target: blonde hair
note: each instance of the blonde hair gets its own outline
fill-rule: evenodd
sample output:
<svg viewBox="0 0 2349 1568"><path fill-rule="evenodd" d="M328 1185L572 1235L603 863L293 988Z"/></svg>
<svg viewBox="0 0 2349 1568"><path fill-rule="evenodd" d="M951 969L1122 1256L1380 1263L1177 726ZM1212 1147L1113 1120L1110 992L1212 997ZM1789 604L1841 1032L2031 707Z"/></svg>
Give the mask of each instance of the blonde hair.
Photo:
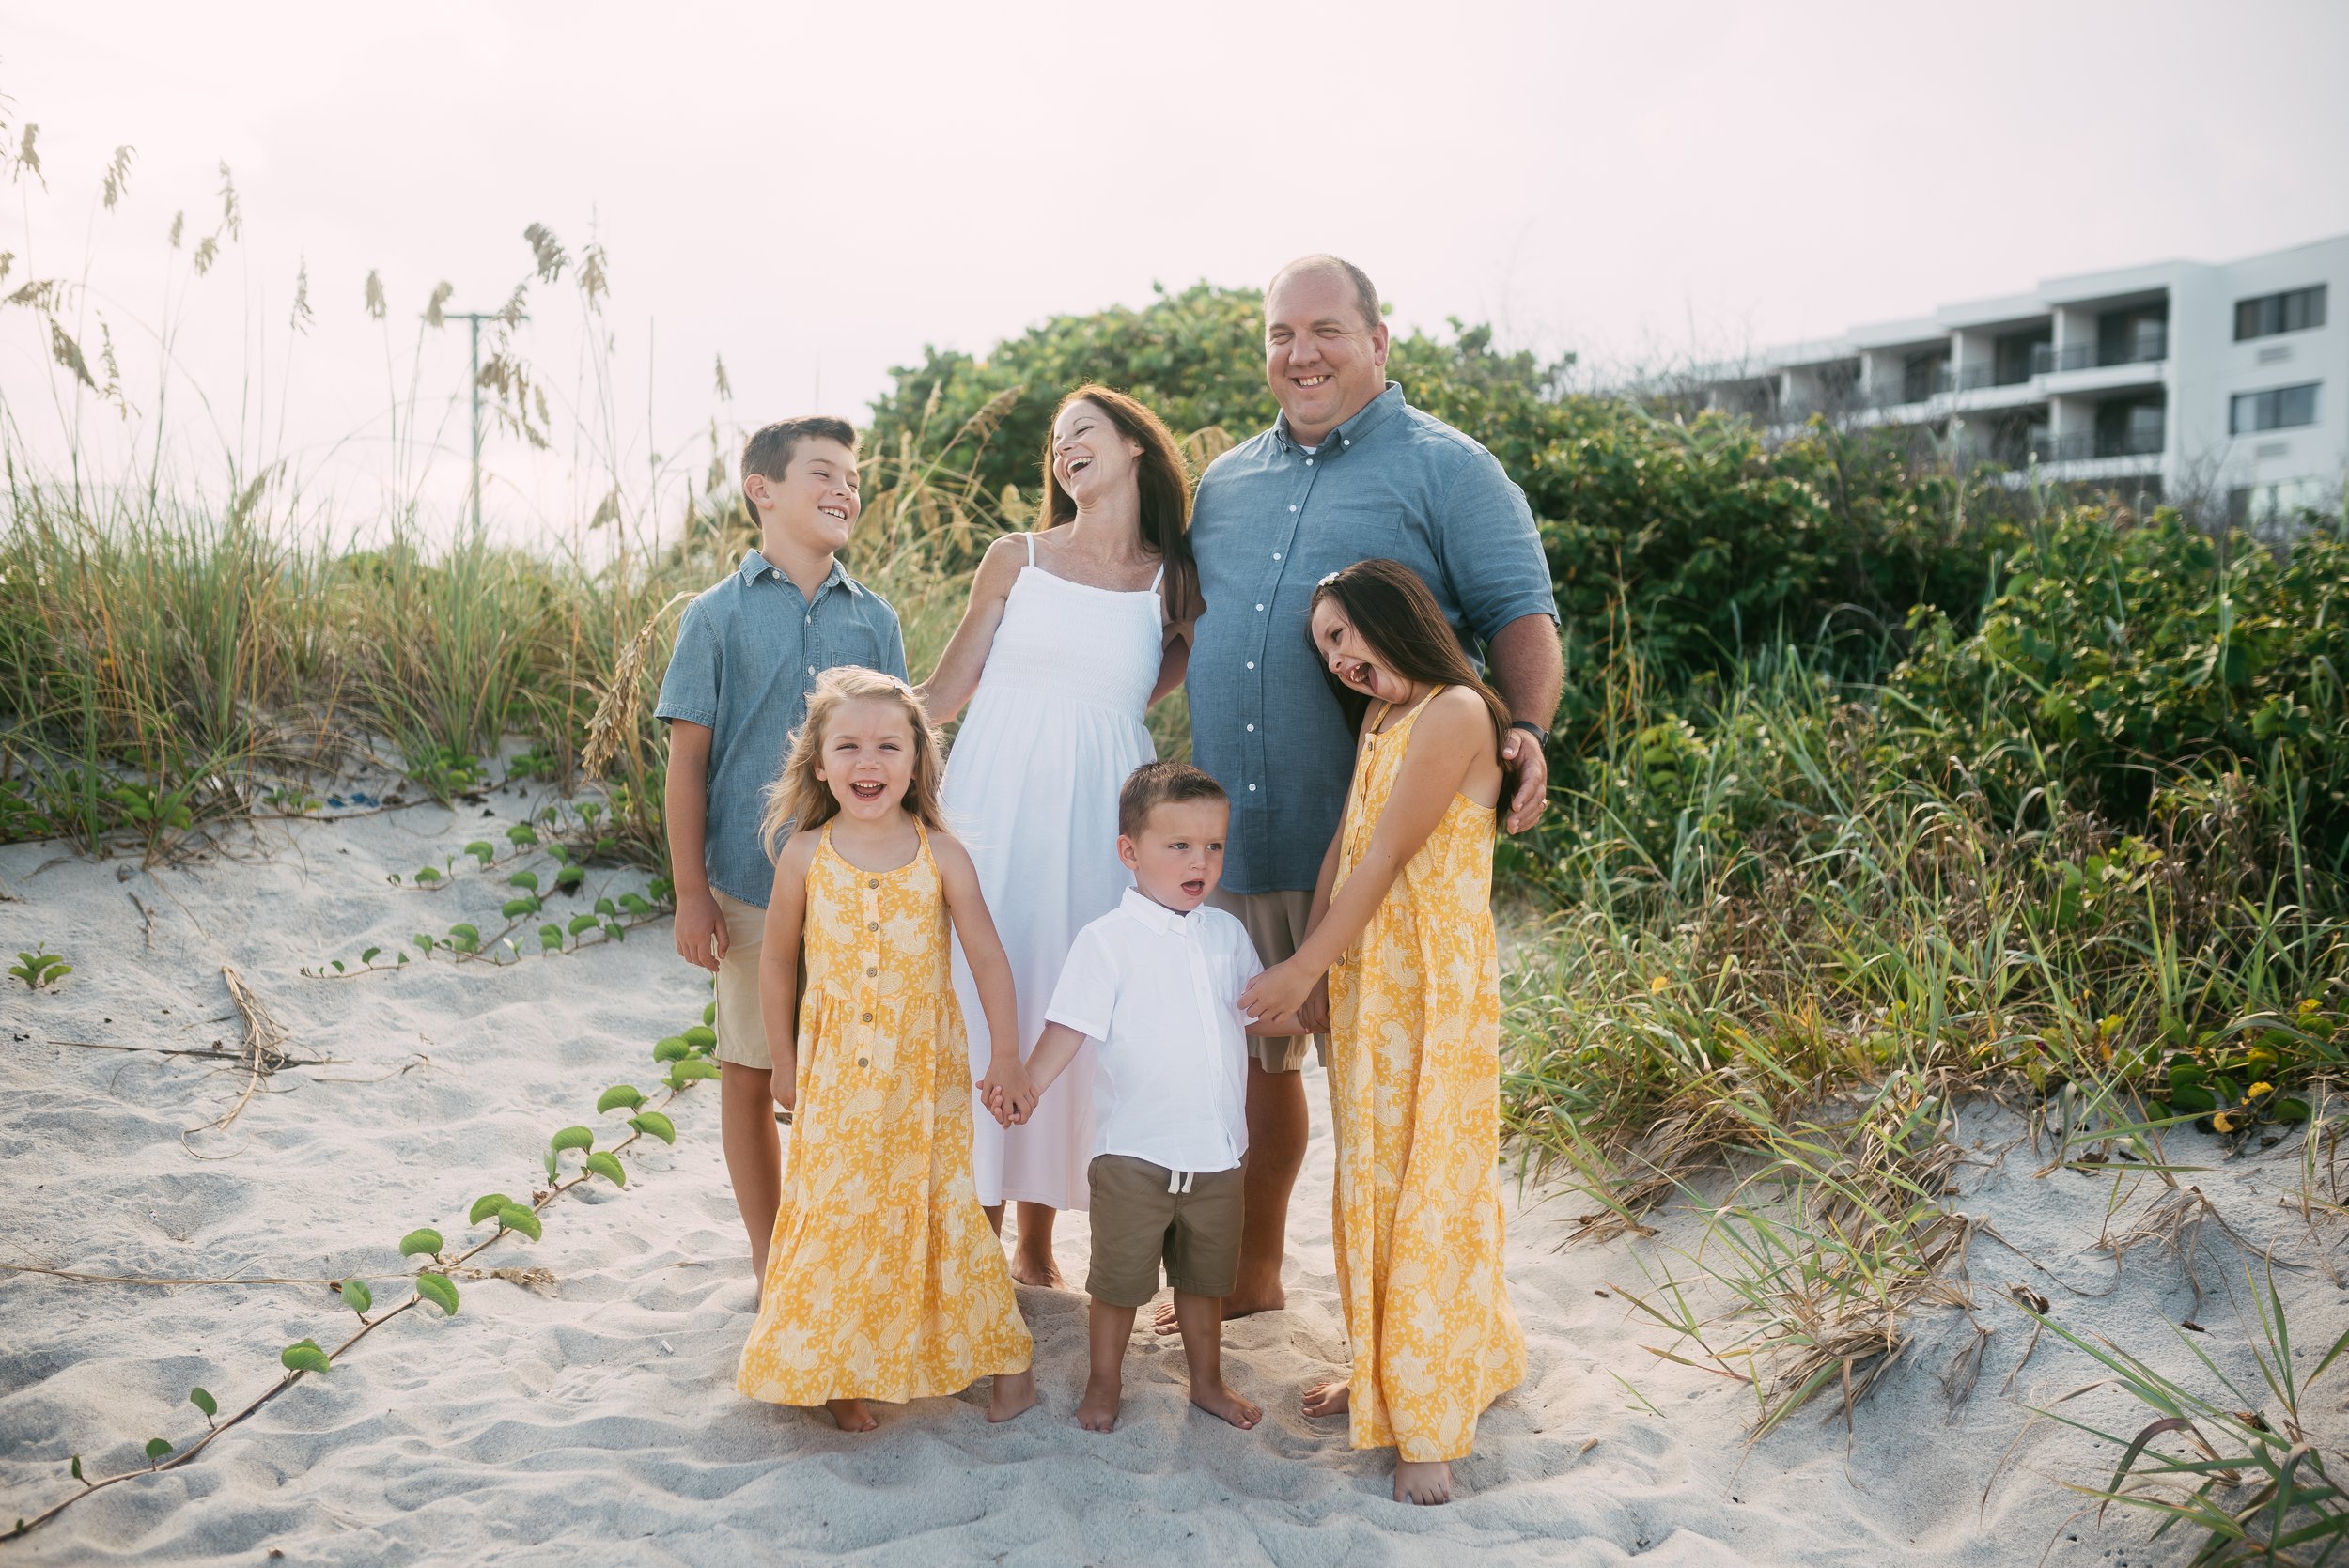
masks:
<svg viewBox="0 0 2349 1568"><path fill-rule="evenodd" d="M930 831L946 831L941 794L942 745L911 687L896 677L865 667L841 666L823 672L808 700L804 721L796 733L777 781L768 787L759 836L770 861L778 855L784 839L791 831L817 829L839 814L839 803L827 784L817 776L827 730L834 714L851 701L879 700L896 703L907 719L914 737L914 768L901 804L908 814Z"/></svg>

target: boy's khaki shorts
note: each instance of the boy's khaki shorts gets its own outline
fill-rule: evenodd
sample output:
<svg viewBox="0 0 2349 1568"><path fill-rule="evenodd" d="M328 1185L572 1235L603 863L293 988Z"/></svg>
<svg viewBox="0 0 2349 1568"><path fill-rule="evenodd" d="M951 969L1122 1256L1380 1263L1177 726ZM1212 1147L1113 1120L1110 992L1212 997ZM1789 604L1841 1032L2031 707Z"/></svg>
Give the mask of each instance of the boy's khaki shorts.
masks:
<svg viewBox="0 0 2349 1568"><path fill-rule="evenodd" d="M770 1070L771 1059L765 1034L758 972L766 911L715 889L711 890L726 925L729 945L718 967L715 987L717 1046L714 1054L718 1061L761 1071Z"/></svg>
<svg viewBox="0 0 2349 1568"><path fill-rule="evenodd" d="M1088 1295L1111 1306L1140 1308L1157 1295L1162 1260L1168 1284L1176 1291L1219 1300L1229 1294L1236 1281L1242 1220L1242 1171L1190 1173L1189 1191L1169 1192L1170 1170L1129 1156L1100 1155L1089 1165L1091 1260L1086 1285Z"/></svg>
<svg viewBox="0 0 2349 1568"><path fill-rule="evenodd" d="M1313 895L1310 891L1279 890L1256 894L1237 894L1219 888L1209 896L1208 903L1240 919L1263 965L1267 970L1292 957L1303 940ZM1328 1038L1325 1033L1309 1036L1247 1036L1246 1043L1252 1057L1265 1072L1277 1073L1301 1071L1310 1044L1326 1068L1328 1058Z"/></svg>

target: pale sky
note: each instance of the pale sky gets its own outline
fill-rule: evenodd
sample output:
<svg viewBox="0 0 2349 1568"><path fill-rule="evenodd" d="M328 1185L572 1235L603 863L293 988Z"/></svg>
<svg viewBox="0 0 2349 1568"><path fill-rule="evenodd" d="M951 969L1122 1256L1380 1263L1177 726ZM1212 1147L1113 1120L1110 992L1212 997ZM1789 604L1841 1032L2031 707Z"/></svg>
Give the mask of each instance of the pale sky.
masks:
<svg viewBox="0 0 2349 1568"><path fill-rule="evenodd" d="M744 425L824 406L851 415L928 341L978 352L1053 313L1147 302L1152 283L1255 285L1293 254L1333 249L1367 268L1405 325L1489 318L1506 344L1611 365L1726 354L2030 286L2041 277L2168 257L2221 260L2349 230L2349 7L2335 0L1914 5L1201 3L1159 7L933 4L218 6L0 0L0 79L13 140L35 120L48 190L24 182L0 199L0 249L17 256L8 287L58 273L87 282L69 315L94 351L99 315L112 327L134 418L75 408L50 366L47 333L23 310L0 312L0 396L25 443L54 453L76 416L90 466L143 470L158 411L157 329L171 323L176 376L163 399L168 467L210 485L234 449L246 465L287 458L318 505L381 514L396 403L442 448L411 463L429 512L446 512L464 480L462 330L415 338L416 318L437 280L454 283L452 308L495 309L527 270L526 223L610 252L611 394L597 396L571 289L536 289L523 348L546 370L565 449L554 465L491 437L492 512L505 529L568 525L610 452L641 489L648 445L703 460L708 418ZM215 225L223 161L241 199L243 236L201 280L164 243L174 212L187 211L190 243ZM125 200L104 211L100 175L118 143L137 148ZM315 324L288 345L293 277L306 262ZM361 308L370 268L390 290L389 334ZM736 398L717 406L710 366L723 353Z"/></svg>

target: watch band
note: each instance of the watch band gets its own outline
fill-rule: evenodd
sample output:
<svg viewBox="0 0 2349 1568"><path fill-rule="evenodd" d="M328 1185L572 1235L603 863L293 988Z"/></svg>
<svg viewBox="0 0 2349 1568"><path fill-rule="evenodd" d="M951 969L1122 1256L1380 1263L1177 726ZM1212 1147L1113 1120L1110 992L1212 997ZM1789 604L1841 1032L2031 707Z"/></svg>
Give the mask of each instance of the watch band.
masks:
<svg viewBox="0 0 2349 1568"><path fill-rule="evenodd" d="M1548 731L1529 720L1517 720L1512 722L1510 728L1525 731L1533 737L1538 744L1546 749L1550 737Z"/></svg>

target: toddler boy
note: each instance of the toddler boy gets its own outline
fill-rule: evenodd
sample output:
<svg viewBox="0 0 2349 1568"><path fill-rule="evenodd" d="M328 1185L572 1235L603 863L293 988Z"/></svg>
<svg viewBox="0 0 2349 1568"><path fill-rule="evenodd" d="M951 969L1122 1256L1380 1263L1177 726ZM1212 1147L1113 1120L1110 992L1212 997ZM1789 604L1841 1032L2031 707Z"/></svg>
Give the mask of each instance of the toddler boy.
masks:
<svg viewBox="0 0 2349 1568"><path fill-rule="evenodd" d="M904 646L897 616L883 599L848 576L835 556L852 534L861 508L854 427L838 418L813 416L770 424L750 436L741 458L741 486L761 539L726 579L695 598L684 613L655 710L671 730L664 807L676 901L676 947L686 960L714 972L723 1154L750 1244L754 1278L762 1281L780 1200L781 1157L759 990L761 938L774 871L757 832L766 787L777 778L792 733L804 720L806 699L823 670L839 665L865 666L906 678Z"/></svg>
<svg viewBox="0 0 2349 1568"><path fill-rule="evenodd" d="M1122 1364L1137 1311L1157 1293L1162 1262L1188 1358L1191 1403L1245 1430L1260 1421L1262 1409L1228 1388L1220 1371L1221 1300L1235 1282L1241 1227L1247 1032L1294 1033L1294 1018L1268 1018L1250 1027L1237 1006L1241 990L1261 970L1252 942L1238 919L1204 904L1220 878L1230 814L1228 796L1208 774L1185 763L1155 762L1136 769L1120 791L1118 851L1136 881L1117 908L1078 933L1047 1011L1047 1025L1027 1063L1031 1093L995 1105L999 1121L1022 1120L1088 1037L1096 1042L1095 1152L1091 1164L1090 1374L1076 1417L1087 1431L1111 1431L1120 1407Z"/></svg>

